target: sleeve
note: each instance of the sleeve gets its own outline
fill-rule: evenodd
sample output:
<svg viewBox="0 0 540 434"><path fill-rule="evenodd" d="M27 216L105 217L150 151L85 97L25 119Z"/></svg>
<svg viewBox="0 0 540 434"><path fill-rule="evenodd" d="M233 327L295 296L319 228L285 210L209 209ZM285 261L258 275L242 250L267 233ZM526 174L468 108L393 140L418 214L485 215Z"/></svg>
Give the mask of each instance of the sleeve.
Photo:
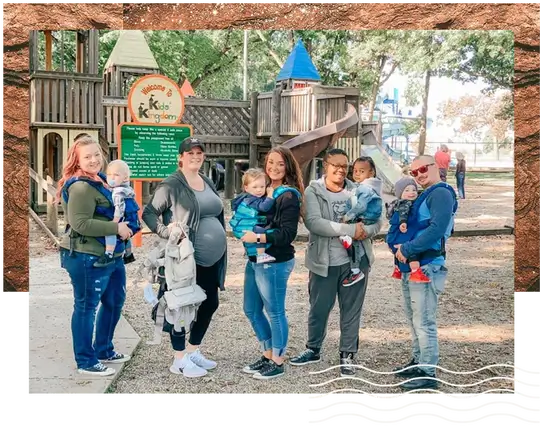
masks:
<svg viewBox="0 0 540 434"><path fill-rule="evenodd" d="M67 208L67 214L69 223L75 232L85 236L98 237L112 235L116 235L118 231L118 223L111 221L106 221L94 219L96 204L95 200L88 200L93 197L95 189L86 182L76 182L69 187L69 202Z"/></svg>
<svg viewBox="0 0 540 434"><path fill-rule="evenodd" d="M414 254L418 254L432 248L433 245L444 237L448 226L452 217L452 210L454 199L449 191L444 188L438 188L432 192L426 200L426 203L430 212L431 217L429 226L422 233L412 240L401 245L401 253L407 258Z"/></svg>
<svg viewBox="0 0 540 434"><path fill-rule="evenodd" d="M143 220L150 230L162 238L167 239L169 238L169 232L168 228L160 219L164 212L171 207L171 202L169 189L169 185L161 183L157 188L148 204L144 208L142 215Z"/></svg>
<svg viewBox="0 0 540 434"><path fill-rule="evenodd" d="M308 187L305 191L304 198L306 206L306 212L305 225L307 229L317 235L327 237L338 237L344 235L348 235L354 238L355 230L355 224L338 223L331 220L323 219L321 212L320 205L315 193L311 187Z"/></svg>
<svg viewBox="0 0 540 434"><path fill-rule="evenodd" d="M364 225L364 228L367 234L367 238L371 238L378 234L381 230L383 224L383 220L382 215L381 216L377 222L371 225Z"/></svg>
<svg viewBox="0 0 540 434"><path fill-rule="evenodd" d="M275 202L273 198L267 197L260 197L262 198L257 198L250 201L249 206L256 209L256 210L260 212L267 213L273 206Z"/></svg>
<svg viewBox="0 0 540 434"><path fill-rule="evenodd" d="M284 193L277 202L276 206L280 208L278 213L281 217L281 225L279 228L275 228L272 232L266 232L266 240L276 246L287 246L291 244L297 236L297 232L300 215L300 202L297 196L292 193ZM278 214L276 211L276 217Z"/></svg>
<svg viewBox="0 0 540 434"><path fill-rule="evenodd" d="M412 204L412 201L406 200L404 200L399 203L398 212L399 210L399 220L400 224L403 223L407 223Z"/></svg>

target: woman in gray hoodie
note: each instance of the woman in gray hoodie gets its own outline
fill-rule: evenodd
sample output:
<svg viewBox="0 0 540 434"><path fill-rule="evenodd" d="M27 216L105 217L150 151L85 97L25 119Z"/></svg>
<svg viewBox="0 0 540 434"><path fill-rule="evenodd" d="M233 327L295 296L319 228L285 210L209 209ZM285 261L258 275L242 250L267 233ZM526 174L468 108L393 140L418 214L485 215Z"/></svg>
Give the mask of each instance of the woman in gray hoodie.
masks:
<svg viewBox="0 0 540 434"><path fill-rule="evenodd" d="M374 261L372 242L371 238L380 231L382 224L382 217L373 224L367 225L360 223L347 224L342 222L347 202L353 193L355 184L346 178L349 164L347 155L342 149L332 149L325 155L323 164L325 173L321 179L311 182L305 191L306 216L305 224L309 232L309 242L306 254L306 267L310 270L309 281L309 294L310 308L308 320L308 340L305 351L298 356L290 359L290 365L298 366L321 361L320 352L326 333L327 322L337 296L340 309L340 360L342 376L352 376L356 373L352 366L358 347L360 318L368 281L370 268ZM349 260L347 253L340 240L341 236L348 236L355 240L355 254L364 278L349 286L344 286L343 281L350 272ZM379 183L378 194L381 193Z"/></svg>

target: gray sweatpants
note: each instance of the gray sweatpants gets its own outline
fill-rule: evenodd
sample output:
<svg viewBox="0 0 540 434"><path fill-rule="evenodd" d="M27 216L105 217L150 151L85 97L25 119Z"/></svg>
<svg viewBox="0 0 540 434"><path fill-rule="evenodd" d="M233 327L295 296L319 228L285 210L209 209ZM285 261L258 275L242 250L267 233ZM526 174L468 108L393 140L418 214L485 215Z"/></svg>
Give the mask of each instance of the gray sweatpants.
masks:
<svg viewBox="0 0 540 434"><path fill-rule="evenodd" d="M320 349L326 335L327 324L330 313L335 303L337 294L340 313L340 352L357 353L359 343L359 324L368 281L369 266L366 254L360 260L360 269L365 275L364 279L349 287L343 287L341 283L350 271L350 263L339 266L332 266L328 268L328 277L323 277L311 272L309 276L309 293L310 309L308 319L308 337L307 348Z"/></svg>

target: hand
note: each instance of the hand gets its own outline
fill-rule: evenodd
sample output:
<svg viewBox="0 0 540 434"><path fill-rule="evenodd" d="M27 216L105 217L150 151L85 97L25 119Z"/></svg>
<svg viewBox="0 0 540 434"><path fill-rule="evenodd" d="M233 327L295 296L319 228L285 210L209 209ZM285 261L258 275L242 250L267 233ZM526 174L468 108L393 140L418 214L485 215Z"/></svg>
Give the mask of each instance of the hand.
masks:
<svg viewBox="0 0 540 434"><path fill-rule="evenodd" d="M405 263L407 262L407 258L402 254L401 249L401 244L397 244L399 245L394 245L395 248L397 248L397 250L395 254L395 256L400 262Z"/></svg>
<svg viewBox="0 0 540 434"><path fill-rule="evenodd" d="M133 234L131 230L129 228L127 223L125 222L120 222L122 223L118 223L118 227L117 232L121 239L125 240L129 239L132 235Z"/></svg>
<svg viewBox="0 0 540 434"><path fill-rule="evenodd" d="M353 237L356 240L362 240L366 239L368 235L366 231L365 230L363 223L359 222L355 224L355 233Z"/></svg>
<svg viewBox="0 0 540 434"><path fill-rule="evenodd" d="M241 239L241 241L248 243L256 243L257 241L257 234L251 231L245 231L243 236L239 239Z"/></svg>
<svg viewBox="0 0 540 434"><path fill-rule="evenodd" d="M407 223L401 223L399 227L399 228L402 233L406 233L407 231Z"/></svg>
<svg viewBox="0 0 540 434"><path fill-rule="evenodd" d="M273 198L274 188L273 188L270 186L266 188L266 193L268 197Z"/></svg>

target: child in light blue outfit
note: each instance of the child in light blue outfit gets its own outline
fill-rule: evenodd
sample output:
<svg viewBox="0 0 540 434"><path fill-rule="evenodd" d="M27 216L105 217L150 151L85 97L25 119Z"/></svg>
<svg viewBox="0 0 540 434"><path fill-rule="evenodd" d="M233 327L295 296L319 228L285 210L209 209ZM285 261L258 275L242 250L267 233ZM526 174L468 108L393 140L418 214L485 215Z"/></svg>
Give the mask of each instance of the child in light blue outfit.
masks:
<svg viewBox="0 0 540 434"><path fill-rule="evenodd" d="M382 191L382 183L380 179L376 178L376 168L373 160L369 157L360 157L353 163L353 169L352 178L356 185L353 194L346 204L346 212L343 218L343 222L348 223L362 222L366 225L371 225L376 223L380 219L382 214L383 202L381 197ZM343 286L350 286L364 278L364 274L360 270L359 264L361 255L355 255L355 244L350 236L341 236L340 240L342 244L346 249L351 263L351 270L349 274L342 282Z"/></svg>

